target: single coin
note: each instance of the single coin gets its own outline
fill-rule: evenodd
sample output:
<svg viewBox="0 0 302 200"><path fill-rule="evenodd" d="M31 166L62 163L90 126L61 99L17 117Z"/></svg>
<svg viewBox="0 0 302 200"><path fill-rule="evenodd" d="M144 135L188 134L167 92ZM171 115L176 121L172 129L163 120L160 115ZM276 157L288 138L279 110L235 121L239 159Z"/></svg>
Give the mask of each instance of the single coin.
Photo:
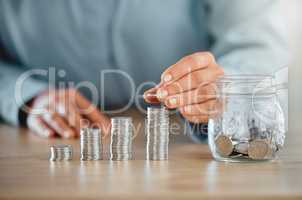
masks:
<svg viewBox="0 0 302 200"><path fill-rule="evenodd" d="M232 141L228 136L224 135L218 135L215 140L216 147L218 152L219 152L220 155L225 157L231 155L231 154L233 151L234 147L232 143Z"/></svg>
<svg viewBox="0 0 302 200"><path fill-rule="evenodd" d="M270 147L267 141L265 140L258 139L254 140L249 143L248 152L248 156L252 159L257 160L261 160L265 159L267 155L268 155L271 150L270 151Z"/></svg>

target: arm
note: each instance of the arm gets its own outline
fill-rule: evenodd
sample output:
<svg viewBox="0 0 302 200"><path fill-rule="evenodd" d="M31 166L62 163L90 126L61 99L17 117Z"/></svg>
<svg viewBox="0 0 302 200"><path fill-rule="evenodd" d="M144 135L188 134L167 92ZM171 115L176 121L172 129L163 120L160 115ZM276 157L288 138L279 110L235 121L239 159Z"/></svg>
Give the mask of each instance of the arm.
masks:
<svg viewBox="0 0 302 200"><path fill-rule="evenodd" d="M215 56L220 66L224 67L226 74L241 73L261 73L270 74L282 67L288 65L288 50L286 38L286 28L282 16L281 8L279 0L255 0L251 1L233 0L216 0L218 1L207 0L210 10L208 14L208 31L213 40L211 51Z"/></svg>
<svg viewBox="0 0 302 200"><path fill-rule="evenodd" d="M151 103L155 100L148 98L149 94L156 93L157 99L162 102L169 108L178 108L182 116L187 120L186 125L188 132L196 142L205 142L207 130L207 123L209 115L209 111L218 113L221 111L214 109L219 107L213 97L215 94L215 84L218 77L224 74L223 71L227 74L241 73L245 74L249 73L262 74L272 73L287 63L287 52L285 36L283 30L282 21L278 20L280 16L278 8L279 4L278 0L257 0L253 1L231 0L208 0L208 32L213 42L210 52L201 52L190 55L183 58L175 64L169 67L162 75L160 84L156 87L146 92L145 95L146 101Z"/></svg>
<svg viewBox="0 0 302 200"><path fill-rule="evenodd" d="M33 132L42 137L52 137L56 135L67 138L77 137L80 132L81 120L86 118L89 122L88 125L92 125L100 127L102 130L102 134L107 135L110 131L110 123L109 119L75 89L64 89L58 90L54 89L50 89L47 83L26 76L25 82L22 79L22 75L24 78L25 71L15 66L0 61L0 115L5 121L15 125L27 125ZM31 102L28 109L25 113L22 108L30 101ZM42 70L44 74L42 75L47 75L47 70ZM21 86L18 91L18 85Z"/></svg>
<svg viewBox="0 0 302 200"><path fill-rule="evenodd" d="M236 74L240 73L247 74L249 73L254 74L264 73L265 74L273 74L279 69L287 65L289 58L286 36L285 24L282 18L281 8L279 0L255 0L251 1L233 0L208 0L209 11L208 16L208 29L210 37L214 40L210 51L214 54L218 64L223 67L226 74ZM196 124L187 122L185 127L187 132L195 142L206 142L207 124Z"/></svg>
<svg viewBox="0 0 302 200"><path fill-rule="evenodd" d="M5 62L0 59L0 115L3 120L11 124L16 125L21 125L19 118L20 110L23 105L21 102L25 103L41 92L48 89L48 85L46 83L30 78L26 79L26 80L22 86L22 100L20 99L17 101L15 94L15 89L16 83L21 74L25 72L22 67L13 65Z"/></svg>
<svg viewBox="0 0 302 200"><path fill-rule="evenodd" d="M208 16L208 30L211 37L214 41L210 50L214 55L219 65L223 67L226 74L236 74L240 73L247 74L249 73L254 74L264 73L265 74L273 74L279 69L287 65L289 60L289 57L285 24L282 18L281 8L279 0L255 0L251 1L233 0L208 0L208 5L210 9ZM186 121L186 133L190 135L195 142L206 142L207 125L203 123L199 124L191 123Z"/></svg>

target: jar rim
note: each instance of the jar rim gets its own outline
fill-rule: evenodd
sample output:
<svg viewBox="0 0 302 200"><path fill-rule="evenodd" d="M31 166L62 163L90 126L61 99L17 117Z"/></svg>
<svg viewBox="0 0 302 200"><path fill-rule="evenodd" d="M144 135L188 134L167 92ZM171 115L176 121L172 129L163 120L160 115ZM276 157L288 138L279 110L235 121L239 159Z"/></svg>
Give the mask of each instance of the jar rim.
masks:
<svg viewBox="0 0 302 200"><path fill-rule="evenodd" d="M274 76L273 75L265 74L231 74L229 75L225 75L220 77L217 81L218 82L224 83L240 81L249 82L260 82L264 80L273 80L274 78Z"/></svg>
<svg viewBox="0 0 302 200"><path fill-rule="evenodd" d="M262 74L232 74L234 75L229 75L221 76L217 81L217 85L223 90L219 93L230 95L243 95L264 96L271 95L276 93L276 90L273 84L274 79L274 75Z"/></svg>

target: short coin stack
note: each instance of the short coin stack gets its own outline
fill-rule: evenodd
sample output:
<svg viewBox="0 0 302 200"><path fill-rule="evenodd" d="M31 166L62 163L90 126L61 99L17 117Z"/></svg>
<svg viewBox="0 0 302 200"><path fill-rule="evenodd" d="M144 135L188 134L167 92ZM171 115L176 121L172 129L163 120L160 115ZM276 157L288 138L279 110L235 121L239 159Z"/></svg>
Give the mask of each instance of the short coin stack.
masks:
<svg viewBox="0 0 302 200"><path fill-rule="evenodd" d="M168 110L163 107L157 108L159 107L148 107L147 111L146 130L147 141L146 148L146 159L149 160L166 160L168 159L168 155L169 133L169 114Z"/></svg>
<svg viewBox="0 0 302 200"><path fill-rule="evenodd" d="M132 158L132 147L133 127L132 118L128 117L115 117L111 119L111 125L112 125L111 129L111 133L110 154L110 159L113 160L131 160Z"/></svg>
<svg viewBox="0 0 302 200"><path fill-rule="evenodd" d="M83 128L80 133L80 137L81 155L81 160L85 161L90 160L101 160L102 158L102 148L101 133L100 129L94 128Z"/></svg>
<svg viewBox="0 0 302 200"><path fill-rule="evenodd" d="M49 160L52 161L58 161L71 160L73 155L73 150L71 145L61 144L56 144L58 145L53 145L50 147L50 151Z"/></svg>

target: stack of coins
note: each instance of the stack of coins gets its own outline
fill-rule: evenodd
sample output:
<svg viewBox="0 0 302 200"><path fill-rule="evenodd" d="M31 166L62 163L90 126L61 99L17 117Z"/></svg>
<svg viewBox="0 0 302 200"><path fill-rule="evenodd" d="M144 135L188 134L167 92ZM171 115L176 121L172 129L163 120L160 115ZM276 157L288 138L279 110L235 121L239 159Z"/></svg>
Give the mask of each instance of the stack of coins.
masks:
<svg viewBox="0 0 302 200"><path fill-rule="evenodd" d="M115 117L111 119L111 133L110 154L110 159L113 160L131 160L132 158L132 147L133 127L132 118L128 117Z"/></svg>
<svg viewBox="0 0 302 200"><path fill-rule="evenodd" d="M52 161L56 161L71 160L73 156L73 150L71 145L62 144L58 144L56 145L52 145L50 148L49 160Z"/></svg>
<svg viewBox="0 0 302 200"><path fill-rule="evenodd" d="M146 130L147 141L146 148L146 159L149 160L166 160L168 159L168 155L169 133L169 114L168 110L163 107L158 108L156 107L148 107L147 111Z"/></svg>
<svg viewBox="0 0 302 200"><path fill-rule="evenodd" d="M80 136L81 160L85 161L90 160L98 160L102 159L102 148L101 133L100 129L94 128L83 128L82 130L81 128Z"/></svg>

